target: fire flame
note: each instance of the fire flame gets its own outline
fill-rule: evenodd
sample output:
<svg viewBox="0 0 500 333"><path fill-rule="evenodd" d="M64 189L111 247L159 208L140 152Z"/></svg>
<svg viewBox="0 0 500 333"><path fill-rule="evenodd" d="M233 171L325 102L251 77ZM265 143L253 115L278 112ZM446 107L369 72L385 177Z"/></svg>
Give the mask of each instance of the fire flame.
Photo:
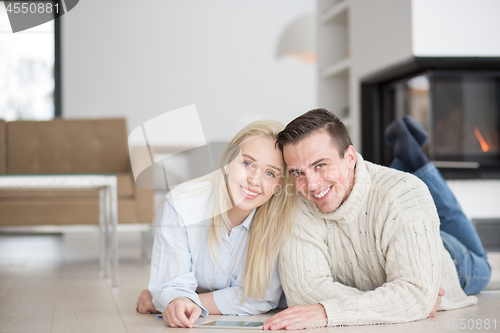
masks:
<svg viewBox="0 0 500 333"><path fill-rule="evenodd" d="M483 152L487 152L489 150L489 146L488 145L481 134L478 128L476 127L474 127L474 132L476 137L480 144L483 151Z"/></svg>

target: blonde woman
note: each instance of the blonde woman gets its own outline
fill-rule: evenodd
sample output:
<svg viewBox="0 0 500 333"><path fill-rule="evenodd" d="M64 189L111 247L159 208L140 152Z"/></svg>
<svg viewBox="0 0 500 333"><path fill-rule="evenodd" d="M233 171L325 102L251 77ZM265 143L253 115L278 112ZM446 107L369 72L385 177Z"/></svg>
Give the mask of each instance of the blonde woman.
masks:
<svg viewBox="0 0 500 333"><path fill-rule="evenodd" d="M278 122L269 120L260 120L250 124L238 132L224 152L220 164L222 169L207 178L183 184L170 193L164 203L161 225L157 232L153 247L149 288L140 294L136 310L141 313L162 312L165 323L171 327L191 327L200 315L217 314L254 314L263 313L277 307L282 293L277 264L278 252L291 227L291 216L296 194L288 174L280 151L275 144L277 135L285 127Z"/></svg>

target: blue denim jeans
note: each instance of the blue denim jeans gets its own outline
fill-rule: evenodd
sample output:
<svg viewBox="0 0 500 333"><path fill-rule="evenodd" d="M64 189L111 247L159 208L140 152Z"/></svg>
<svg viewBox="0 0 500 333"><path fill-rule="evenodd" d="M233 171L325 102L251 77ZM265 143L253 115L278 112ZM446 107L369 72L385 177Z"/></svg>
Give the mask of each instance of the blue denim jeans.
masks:
<svg viewBox="0 0 500 333"><path fill-rule="evenodd" d="M491 269L487 260L487 256L480 239L475 229L472 224L463 212L458 202L439 172L432 163L428 163L414 172L412 172L426 184L434 200L440 220L440 231L444 246L450 254L455 264L461 286L465 293L469 295L478 293L485 288L489 281L491 276ZM409 168L401 160L395 159L390 167L402 171L409 172Z"/></svg>

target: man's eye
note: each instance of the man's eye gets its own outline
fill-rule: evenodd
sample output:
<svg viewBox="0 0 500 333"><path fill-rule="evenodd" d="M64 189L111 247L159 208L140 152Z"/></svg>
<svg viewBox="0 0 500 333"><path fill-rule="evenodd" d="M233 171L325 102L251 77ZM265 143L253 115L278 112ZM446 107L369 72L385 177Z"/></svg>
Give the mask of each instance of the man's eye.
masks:
<svg viewBox="0 0 500 333"><path fill-rule="evenodd" d="M292 174L294 178L297 178L303 175L303 172L293 172L293 174Z"/></svg>
<svg viewBox="0 0 500 333"><path fill-rule="evenodd" d="M316 165L316 168L319 169L325 166L325 164L323 163Z"/></svg>

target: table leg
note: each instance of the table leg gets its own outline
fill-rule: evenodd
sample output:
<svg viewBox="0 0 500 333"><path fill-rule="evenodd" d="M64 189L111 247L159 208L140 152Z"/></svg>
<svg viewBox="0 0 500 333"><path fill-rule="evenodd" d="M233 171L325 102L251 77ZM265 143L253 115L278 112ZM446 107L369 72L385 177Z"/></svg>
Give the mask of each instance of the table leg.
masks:
<svg viewBox="0 0 500 333"><path fill-rule="evenodd" d="M101 187L99 190L99 245L100 249L99 250L99 257L101 273L106 276L105 268L106 262L106 245L107 247L105 236L105 189Z"/></svg>
<svg viewBox="0 0 500 333"><path fill-rule="evenodd" d="M119 272L118 261L119 257L118 252L118 246L117 223L118 219L117 204L117 184L115 179L110 187L110 203L111 215L110 213L111 221L111 246L112 268L112 287L118 287Z"/></svg>
<svg viewBox="0 0 500 333"><path fill-rule="evenodd" d="M109 277L111 269L110 268L110 251L111 253L110 246L111 248L110 241L110 236L111 214L110 186L108 185L104 187L104 247L104 277Z"/></svg>

